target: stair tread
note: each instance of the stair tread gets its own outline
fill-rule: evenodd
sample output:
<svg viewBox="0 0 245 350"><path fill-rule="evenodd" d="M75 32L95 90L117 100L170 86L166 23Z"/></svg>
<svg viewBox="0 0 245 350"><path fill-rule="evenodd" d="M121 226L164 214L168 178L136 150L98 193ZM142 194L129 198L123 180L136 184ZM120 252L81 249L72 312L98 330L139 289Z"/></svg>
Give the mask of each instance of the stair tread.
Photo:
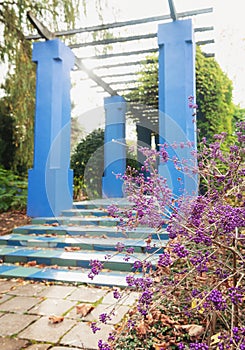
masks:
<svg viewBox="0 0 245 350"><path fill-rule="evenodd" d="M65 249L57 248L40 248L12 246L0 246L0 256L7 256L12 255L17 256L22 256L22 257L26 256L29 258L35 257L52 258L70 259L77 260L84 260L88 261L96 259L102 261L108 261L106 257L108 255L112 256L109 261L113 262L118 261L128 263L125 260L125 253L117 253L113 256L112 251L97 251L89 250L67 251ZM131 263L135 261L147 256L143 253L134 253L132 256L131 254L129 262ZM154 261L157 259L153 255L149 255L150 261Z"/></svg>
<svg viewBox="0 0 245 350"><path fill-rule="evenodd" d="M83 269L73 271L68 269L60 268L62 269L56 269L48 267L43 268L33 267L27 267L17 266L9 264L2 264L0 267L0 278L23 278L40 281L46 280L55 281L59 281L70 283L92 284L97 285L126 287L127 285L126 280L126 276L128 276L128 272L121 272L117 271L111 272L102 272L92 280L88 276L89 270ZM143 275L138 274L139 277Z"/></svg>
<svg viewBox="0 0 245 350"><path fill-rule="evenodd" d="M17 234L13 233L5 236L0 236L0 241L13 241L20 240L18 241L37 242L35 243L44 242L57 242L69 244L75 244L88 243L106 245L110 244L111 245L116 245L117 242L122 242L126 246L134 245L141 246L146 246L147 244L144 239L132 238L124 238L118 237L120 238L108 237L86 237L82 236L78 237L62 236L52 236L54 237L39 235L41 236L35 235L31 235ZM161 246L164 241L152 240L151 243L152 247L154 245Z"/></svg>

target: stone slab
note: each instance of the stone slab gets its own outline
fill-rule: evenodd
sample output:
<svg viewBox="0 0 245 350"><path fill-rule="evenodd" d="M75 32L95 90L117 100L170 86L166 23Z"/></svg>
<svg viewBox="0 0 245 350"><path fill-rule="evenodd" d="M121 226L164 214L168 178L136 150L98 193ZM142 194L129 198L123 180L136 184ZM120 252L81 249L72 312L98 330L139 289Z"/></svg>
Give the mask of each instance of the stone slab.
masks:
<svg viewBox="0 0 245 350"><path fill-rule="evenodd" d="M75 291L70 295L67 298L67 299L72 300L76 300L76 301L93 303L96 302L103 297L108 293L108 289L91 288L83 286L81 287L77 287Z"/></svg>
<svg viewBox="0 0 245 350"><path fill-rule="evenodd" d="M24 339L54 343L57 343L62 336L66 333L75 325L75 321L74 321L70 319L64 318L64 321L56 324L52 324L49 320L49 318L45 316L46 317L42 317L38 320L25 329L24 331L19 334L19 338Z"/></svg>
<svg viewBox="0 0 245 350"><path fill-rule="evenodd" d="M11 295L5 294L0 294L0 304L6 302L6 301L11 299L13 297Z"/></svg>
<svg viewBox="0 0 245 350"><path fill-rule="evenodd" d="M88 350L93 349L98 349L98 341L101 339L105 341L107 340L109 333L113 331L113 327L110 325L101 325L101 330L97 332L94 334L91 329L91 328L88 323L84 322L81 322L73 328L61 339L60 343L65 345L81 347L84 349Z"/></svg>
<svg viewBox="0 0 245 350"><path fill-rule="evenodd" d="M86 317L82 318L87 321L92 321L99 320L99 315L101 315L103 313L109 314L112 310L114 306L112 305L99 304L91 313L89 313ZM112 324L114 325L120 322L121 320L129 310L129 308L128 306L120 305L121 306L116 306L114 313L115 314L111 316L111 320L108 320L107 322L108 324Z"/></svg>
<svg viewBox="0 0 245 350"><path fill-rule="evenodd" d="M0 293L5 293L9 291L13 288L17 286L15 285L18 285L18 283L14 281L5 280L1 280L0 283Z"/></svg>
<svg viewBox="0 0 245 350"><path fill-rule="evenodd" d="M26 348L25 350L46 350L51 349L49 348L53 345L49 344L32 344L32 345Z"/></svg>
<svg viewBox="0 0 245 350"><path fill-rule="evenodd" d="M0 349L5 350L22 350L28 343L27 341L18 339L8 338L0 337Z"/></svg>
<svg viewBox="0 0 245 350"><path fill-rule="evenodd" d="M10 336L18 333L28 326L29 325L34 321L38 319L36 318L39 318L33 315L21 315L21 317L17 314L5 314L5 315L1 317L0 328L0 336Z"/></svg>
<svg viewBox="0 0 245 350"><path fill-rule="evenodd" d="M28 284L18 286L7 293L11 295L22 296L38 296L38 295L45 287L44 285L38 284L32 284L28 283Z"/></svg>
<svg viewBox="0 0 245 350"><path fill-rule="evenodd" d="M5 311L19 313L24 313L40 302L40 299L32 297L27 297L17 296L1 304L0 305L0 309L1 311Z"/></svg>
<svg viewBox="0 0 245 350"><path fill-rule="evenodd" d="M56 285L48 287L39 294L40 296L50 298L57 298L61 299L65 298L73 292L76 288L77 287L65 286L54 286Z"/></svg>
<svg viewBox="0 0 245 350"><path fill-rule="evenodd" d="M63 315L70 309L75 306L76 302L75 301L73 302L69 300L57 299L51 298L53 299L49 298L48 299L33 307L28 313L33 314L50 316L51 315Z"/></svg>
<svg viewBox="0 0 245 350"><path fill-rule="evenodd" d="M56 346L49 349L50 350L81 350L81 348L77 348L71 347L73 348L70 347Z"/></svg>
<svg viewBox="0 0 245 350"><path fill-rule="evenodd" d="M121 293L121 298L119 299L115 299L113 295L113 291L109 292L103 299L103 304L111 304L111 305L116 303L120 305L126 305L130 306L134 305L139 296L140 295L136 292L126 291L121 291L119 290L120 295Z"/></svg>

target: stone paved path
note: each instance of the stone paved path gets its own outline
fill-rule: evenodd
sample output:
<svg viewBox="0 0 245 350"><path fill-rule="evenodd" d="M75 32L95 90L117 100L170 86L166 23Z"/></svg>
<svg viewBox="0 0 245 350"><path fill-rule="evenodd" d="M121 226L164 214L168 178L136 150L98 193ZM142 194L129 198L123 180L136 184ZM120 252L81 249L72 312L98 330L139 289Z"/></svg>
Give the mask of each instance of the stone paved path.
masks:
<svg viewBox="0 0 245 350"><path fill-rule="evenodd" d="M115 312L115 316L105 325L101 325L101 330L95 334L93 334L90 327L90 322L98 320L99 314L106 312L112 309L115 303L112 289L106 287L102 288L89 287L84 285L67 285L25 281L19 279L13 280L0 280L0 350L63 350L98 349L97 344L99 339L107 340L108 335L113 329L114 325L118 323L135 303L137 297L137 293L131 292L121 303ZM84 317L79 312L79 305L92 306L95 308ZM63 321L55 324L51 323L49 319L50 316L60 316L64 317Z"/></svg>

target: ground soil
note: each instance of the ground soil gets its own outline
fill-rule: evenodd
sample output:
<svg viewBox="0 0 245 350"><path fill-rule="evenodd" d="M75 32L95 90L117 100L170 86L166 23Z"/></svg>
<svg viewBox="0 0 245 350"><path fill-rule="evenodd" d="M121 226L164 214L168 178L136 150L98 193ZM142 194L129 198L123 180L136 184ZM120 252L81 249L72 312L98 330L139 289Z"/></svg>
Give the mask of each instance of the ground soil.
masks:
<svg viewBox="0 0 245 350"><path fill-rule="evenodd" d="M9 212L0 213L0 234L1 236L7 234L12 233L10 232L14 229L13 228L24 225L30 223L30 218L27 216L25 211L20 211L16 210L14 211L7 211Z"/></svg>

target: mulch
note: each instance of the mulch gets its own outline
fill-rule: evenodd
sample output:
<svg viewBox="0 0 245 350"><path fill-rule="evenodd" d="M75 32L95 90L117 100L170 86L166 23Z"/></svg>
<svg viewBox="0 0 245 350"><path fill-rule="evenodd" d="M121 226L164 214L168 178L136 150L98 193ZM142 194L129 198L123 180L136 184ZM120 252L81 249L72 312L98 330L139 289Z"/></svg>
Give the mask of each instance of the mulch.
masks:
<svg viewBox="0 0 245 350"><path fill-rule="evenodd" d="M25 211L12 210L6 212L0 213L0 234L1 236L12 232L13 228L24 225L30 223L31 219L27 216Z"/></svg>

